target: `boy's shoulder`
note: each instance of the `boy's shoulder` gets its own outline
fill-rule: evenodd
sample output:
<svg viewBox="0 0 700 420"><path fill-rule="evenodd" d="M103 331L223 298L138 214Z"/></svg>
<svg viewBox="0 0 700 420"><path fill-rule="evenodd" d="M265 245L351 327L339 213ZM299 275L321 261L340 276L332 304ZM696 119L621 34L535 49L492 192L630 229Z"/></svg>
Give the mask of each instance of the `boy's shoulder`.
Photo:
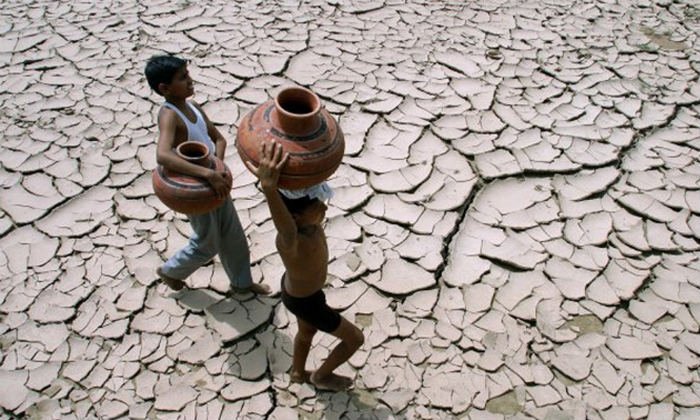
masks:
<svg viewBox="0 0 700 420"><path fill-rule="evenodd" d="M159 127L165 126L176 126L180 123L180 119L175 110L167 106L166 107L164 102L159 109L157 117L157 120Z"/></svg>

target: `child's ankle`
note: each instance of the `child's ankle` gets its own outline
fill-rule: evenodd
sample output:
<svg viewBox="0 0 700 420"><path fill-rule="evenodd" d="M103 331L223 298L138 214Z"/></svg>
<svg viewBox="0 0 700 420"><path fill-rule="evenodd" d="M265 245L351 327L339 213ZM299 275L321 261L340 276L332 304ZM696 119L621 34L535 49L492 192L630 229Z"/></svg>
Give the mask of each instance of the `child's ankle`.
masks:
<svg viewBox="0 0 700 420"><path fill-rule="evenodd" d="M324 375L325 374L321 374L317 371L315 371L310 374L310 377L313 377L314 380L322 380L328 376L328 374Z"/></svg>
<svg viewBox="0 0 700 420"><path fill-rule="evenodd" d="M307 371L303 370L299 371L295 371L293 370L291 371L290 372L290 378L292 382L306 382L308 379L310 375Z"/></svg>

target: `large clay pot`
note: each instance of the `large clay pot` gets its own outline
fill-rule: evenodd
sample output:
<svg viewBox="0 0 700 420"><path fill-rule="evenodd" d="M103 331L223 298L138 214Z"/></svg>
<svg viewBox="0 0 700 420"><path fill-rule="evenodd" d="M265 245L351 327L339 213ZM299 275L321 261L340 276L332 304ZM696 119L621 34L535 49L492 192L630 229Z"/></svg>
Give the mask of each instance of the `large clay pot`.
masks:
<svg viewBox="0 0 700 420"><path fill-rule="evenodd" d="M192 215L206 213L222 205L227 197L218 198L206 180L199 178L174 172L159 165L153 172L152 181L155 194L166 206L175 211ZM218 158L210 154L208 148L203 143L191 141L180 143L175 152L182 158L195 164L208 167L218 172L225 171L230 175L228 167Z"/></svg>
<svg viewBox="0 0 700 420"><path fill-rule="evenodd" d="M332 175L341 163L344 152L344 136L336 121L322 106L319 97L308 89L297 87L291 87L281 90L274 100L270 100L260 105L244 116L239 125L236 143L239 155L243 161L249 161L257 166L259 162L259 146L261 142L269 142L273 140L280 144L290 156L280 175L279 186L286 189L300 189L320 183Z"/></svg>

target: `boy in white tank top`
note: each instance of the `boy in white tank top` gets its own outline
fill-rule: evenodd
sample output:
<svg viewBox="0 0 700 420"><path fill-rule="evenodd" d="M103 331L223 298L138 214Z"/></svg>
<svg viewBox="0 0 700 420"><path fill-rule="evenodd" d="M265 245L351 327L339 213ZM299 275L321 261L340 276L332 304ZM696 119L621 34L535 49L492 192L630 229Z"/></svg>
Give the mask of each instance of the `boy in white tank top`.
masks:
<svg viewBox="0 0 700 420"><path fill-rule="evenodd" d="M157 163L173 171L205 179L219 196L229 196L232 180L230 175L188 162L178 156L174 150L181 143L188 140L203 142L214 155L223 161L227 142L198 105L186 99L194 94L193 82L188 72L186 60L171 56L154 56L148 61L145 72L150 87L166 100L158 115L159 137L157 147ZM232 290L246 290L260 294L270 294L270 288L266 285L253 283L250 268L249 250L246 238L231 199L228 197L220 207L201 215L188 215L193 231L187 245L175 253L157 272L162 281L174 290L181 290L185 285L184 280L197 269L218 254L230 281Z"/></svg>

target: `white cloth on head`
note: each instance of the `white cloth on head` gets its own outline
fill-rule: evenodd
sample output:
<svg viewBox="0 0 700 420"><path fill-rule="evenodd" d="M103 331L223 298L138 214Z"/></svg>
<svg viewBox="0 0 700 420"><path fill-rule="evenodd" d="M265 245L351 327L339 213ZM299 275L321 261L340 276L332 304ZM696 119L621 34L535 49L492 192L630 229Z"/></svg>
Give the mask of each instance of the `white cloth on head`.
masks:
<svg viewBox="0 0 700 420"><path fill-rule="evenodd" d="M289 190L280 188L279 190L281 194L290 199L297 199L306 196L310 197L312 199L317 198L322 201L326 201L333 197L334 193L331 187L325 182L301 189Z"/></svg>

